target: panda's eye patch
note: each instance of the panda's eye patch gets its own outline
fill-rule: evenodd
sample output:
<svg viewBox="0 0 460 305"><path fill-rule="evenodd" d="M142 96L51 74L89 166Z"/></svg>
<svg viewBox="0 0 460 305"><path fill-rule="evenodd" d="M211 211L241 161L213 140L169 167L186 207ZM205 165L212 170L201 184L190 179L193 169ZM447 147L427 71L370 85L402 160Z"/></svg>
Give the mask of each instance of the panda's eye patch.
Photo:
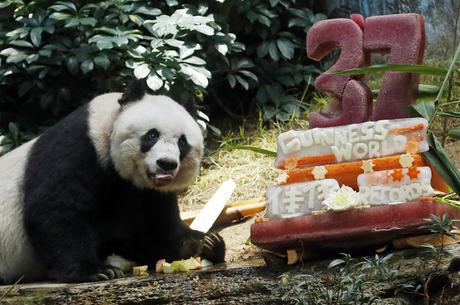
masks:
<svg viewBox="0 0 460 305"><path fill-rule="evenodd" d="M156 140L158 139L160 134L159 133L157 129L154 128L150 130L145 134L148 138L148 139L152 140Z"/></svg>
<svg viewBox="0 0 460 305"><path fill-rule="evenodd" d="M191 147L190 146L185 136L186 135L181 135L181 136L178 141L178 145L180 152L180 160L182 160L187 154L190 150Z"/></svg>
<svg viewBox="0 0 460 305"><path fill-rule="evenodd" d="M178 142L179 146L185 147L184 146L188 145L188 143L186 137L184 135L180 135L182 136L180 137Z"/></svg>
<svg viewBox="0 0 460 305"><path fill-rule="evenodd" d="M150 150L153 145L158 141L160 134L157 129L153 128L154 129L151 129L147 132L141 137L141 151L144 153Z"/></svg>

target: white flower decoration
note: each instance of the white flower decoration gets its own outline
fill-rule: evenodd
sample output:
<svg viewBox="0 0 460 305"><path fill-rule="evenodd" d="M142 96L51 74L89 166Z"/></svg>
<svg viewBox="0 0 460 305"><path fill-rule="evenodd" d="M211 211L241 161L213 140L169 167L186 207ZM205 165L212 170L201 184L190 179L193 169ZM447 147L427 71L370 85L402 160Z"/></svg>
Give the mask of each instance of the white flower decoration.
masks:
<svg viewBox="0 0 460 305"><path fill-rule="evenodd" d="M325 166L315 166L312 172L313 175L315 180L325 179L325 175L327 174L327 168L326 170Z"/></svg>
<svg viewBox="0 0 460 305"><path fill-rule="evenodd" d="M287 183L288 175L284 172L282 173L276 178L276 182L279 186L281 184L285 184Z"/></svg>
<svg viewBox="0 0 460 305"><path fill-rule="evenodd" d="M329 193L323 203L329 210L338 211L342 211L347 210L360 205L361 203L361 197L359 193L354 191L351 187L343 185L340 189L334 192Z"/></svg>
<svg viewBox="0 0 460 305"><path fill-rule="evenodd" d="M370 173L374 172L373 167L375 166L372 161L373 160L364 160L362 164L361 169L362 169L364 173Z"/></svg>
<svg viewBox="0 0 460 305"><path fill-rule="evenodd" d="M400 165L404 168L408 168L413 166L414 158L410 155L412 154L402 154L400 157L399 161Z"/></svg>

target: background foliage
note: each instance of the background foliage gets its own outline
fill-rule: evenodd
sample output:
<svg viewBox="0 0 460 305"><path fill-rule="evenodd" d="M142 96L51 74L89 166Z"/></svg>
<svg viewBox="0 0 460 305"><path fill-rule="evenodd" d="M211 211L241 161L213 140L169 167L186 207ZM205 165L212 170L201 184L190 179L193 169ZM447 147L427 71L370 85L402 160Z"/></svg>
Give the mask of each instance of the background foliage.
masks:
<svg viewBox="0 0 460 305"><path fill-rule="evenodd" d="M293 113L297 115L305 103L315 76L319 73L318 68L309 64L305 54L305 33L313 23L326 17L308 10L306 1L284 0L253 0L247 1L237 0L179 1L170 0L158 1L114 0L104 1L33 1L7 0L0 3L0 125L3 151L9 150L40 131L39 127L50 125L96 95L111 91L120 91L133 76L144 81L153 92L172 96L182 102L195 103L213 117L228 115L237 120L252 112L262 111L264 120L288 120ZM209 118L201 111L201 124L204 128Z"/></svg>

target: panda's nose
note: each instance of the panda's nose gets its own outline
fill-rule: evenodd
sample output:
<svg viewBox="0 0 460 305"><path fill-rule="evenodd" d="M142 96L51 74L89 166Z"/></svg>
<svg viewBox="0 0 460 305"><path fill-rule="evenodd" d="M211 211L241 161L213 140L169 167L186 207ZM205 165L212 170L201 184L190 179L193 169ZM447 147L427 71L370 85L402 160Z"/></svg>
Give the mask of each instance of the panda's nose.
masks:
<svg viewBox="0 0 460 305"><path fill-rule="evenodd" d="M166 171L170 171L176 169L178 165L176 161L169 159L158 159L156 162L158 166L162 169Z"/></svg>

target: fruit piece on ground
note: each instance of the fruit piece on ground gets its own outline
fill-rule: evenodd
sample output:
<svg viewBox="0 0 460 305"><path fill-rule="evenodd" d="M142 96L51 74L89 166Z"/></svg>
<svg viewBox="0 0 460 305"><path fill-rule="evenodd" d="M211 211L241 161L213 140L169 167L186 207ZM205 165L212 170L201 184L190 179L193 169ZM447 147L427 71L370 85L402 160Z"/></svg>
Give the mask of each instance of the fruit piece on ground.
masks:
<svg viewBox="0 0 460 305"><path fill-rule="evenodd" d="M171 265L170 263L164 262L162 266L162 272L166 274L170 274L175 272L175 271Z"/></svg>
<svg viewBox="0 0 460 305"><path fill-rule="evenodd" d="M202 259L201 261L201 265L203 269L204 268L212 266L213 264L212 262L206 259Z"/></svg>
<svg viewBox="0 0 460 305"><path fill-rule="evenodd" d="M190 257L190 258L184 261L185 265L187 266L189 270L194 270L199 269L201 268L201 264L196 258L192 257Z"/></svg>
<svg viewBox="0 0 460 305"><path fill-rule="evenodd" d="M171 265L175 272L186 272L190 270L184 260L180 260L176 261L173 261L171 264Z"/></svg>
<svg viewBox="0 0 460 305"><path fill-rule="evenodd" d="M133 267L132 272L134 277L135 276L142 276L149 275L148 271L148 266L146 265L142 265L144 266L137 266Z"/></svg>
<svg viewBox="0 0 460 305"><path fill-rule="evenodd" d="M158 260L155 266L155 272L158 273L162 272L163 271L163 267L166 262L166 260L165 259L161 259L159 260Z"/></svg>

